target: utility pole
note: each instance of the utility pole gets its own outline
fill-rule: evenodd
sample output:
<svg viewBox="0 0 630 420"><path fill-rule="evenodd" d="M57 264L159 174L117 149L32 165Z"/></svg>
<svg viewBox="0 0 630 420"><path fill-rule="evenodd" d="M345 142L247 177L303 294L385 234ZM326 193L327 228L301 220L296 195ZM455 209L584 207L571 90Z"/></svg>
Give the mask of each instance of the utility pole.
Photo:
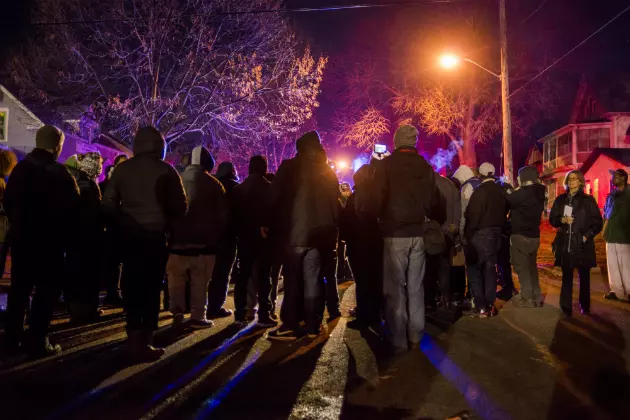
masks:
<svg viewBox="0 0 630 420"><path fill-rule="evenodd" d="M500 6L500 33L501 55L501 77L503 132L502 153L503 157L504 173L506 179L510 184L514 185L513 172L512 146L511 123L511 115L509 99L509 80L508 69L507 38L506 0L499 0Z"/></svg>

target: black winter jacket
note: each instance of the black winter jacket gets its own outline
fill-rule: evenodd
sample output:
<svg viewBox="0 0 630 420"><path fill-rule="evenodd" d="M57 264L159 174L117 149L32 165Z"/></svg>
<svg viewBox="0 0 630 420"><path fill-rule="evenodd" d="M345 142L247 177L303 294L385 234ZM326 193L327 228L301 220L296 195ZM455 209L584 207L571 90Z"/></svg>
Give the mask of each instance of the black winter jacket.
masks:
<svg viewBox="0 0 630 420"><path fill-rule="evenodd" d="M165 233L171 232L175 222L186 213L187 205L186 197L180 176L172 166L162 160L163 155L164 143L162 139L147 138L149 139L137 139L134 144L134 157L118 165L113 173L103 199L104 210L114 224L120 226L126 234L138 236L146 236L157 239L163 238Z"/></svg>
<svg viewBox="0 0 630 420"><path fill-rule="evenodd" d="M338 178L326 162L326 155L322 152L311 151L307 153L299 153L295 158L284 161L279 168L272 184L270 204L270 216L272 232L280 246L289 246L308 247L324 249L335 249L338 236L338 220L340 209Z"/></svg>
<svg viewBox="0 0 630 420"><path fill-rule="evenodd" d="M552 246L555 257L555 265L562 267L596 267L596 260L594 238L603 228L603 220L596 202L593 197L579 190L573 197L567 192L557 197L550 213L550 224L558 229ZM572 212L575 222L571 225L561 223L566 205L572 206Z"/></svg>
<svg viewBox="0 0 630 420"><path fill-rule="evenodd" d="M176 222L171 243L171 253L185 255L215 254L220 240L227 226L229 207L225 191L220 182L206 171L201 165L193 164L187 167L182 174L183 185L188 199L188 212Z"/></svg>
<svg viewBox="0 0 630 420"><path fill-rule="evenodd" d="M237 221L237 235L240 240L253 240L260 239L261 235L261 229L266 223L266 214L269 204L271 189L271 184L263 175L257 174L252 174L241 184L236 186L233 191L233 196L234 214Z"/></svg>
<svg viewBox="0 0 630 420"><path fill-rule="evenodd" d="M484 181L474 191L471 197L465 212L465 222L464 235L468 240L472 239L473 235L480 230L493 227L504 228L506 223L507 209L507 205L502 188L493 181Z"/></svg>
<svg viewBox="0 0 630 420"><path fill-rule="evenodd" d="M437 190L434 171L424 158L420 156L415 148L399 148L376 165L375 182L375 198L376 210L379 215L379 223L381 232L384 237L418 237L423 235L423 225L426 217L431 217L436 204ZM444 221L440 220L440 224Z"/></svg>
<svg viewBox="0 0 630 420"><path fill-rule="evenodd" d="M73 168L67 168L76 181L80 192L80 211L79 226L81 238L80 242L88 240L94 242L101 241L104 233L105 223L101 202L102 198L100 189L97 183L89 177L87 173L79 169Z"/></svg>
<svg viewBox="0 0 630 420"><path fill-rule="evenodd" d="M540 222L545 203L546 190L545 186L539 183L535 183L530 185L525 185L515 190L509 189L506 196L510 212L510 216L511 230L512 234L518 234L530 238L540 238Z"/></svg>
<svg viewBox="0 0 630 420"><path fill-rule="evenodd" d="M11 175L5 193L4 204L11 226L12 245L38 250L48 253L54 250L58 254L66 250L73 239L74 227L79 216L80 197L78 188L75 180L64 165L57 163L52 153L42 149L35 149L18 163Z"/></svg>

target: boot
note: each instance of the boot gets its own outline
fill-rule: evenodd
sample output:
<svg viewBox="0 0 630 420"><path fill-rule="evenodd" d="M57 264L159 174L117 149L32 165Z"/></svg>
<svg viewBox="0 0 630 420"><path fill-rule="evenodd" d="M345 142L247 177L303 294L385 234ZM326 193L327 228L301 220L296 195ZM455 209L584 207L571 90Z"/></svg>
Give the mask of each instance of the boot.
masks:
<svg viewBox="0 0 630 420"><path fill-rule="evenodd" d="M153 336L153 331L143 330L128 332L130 356L133 361L137 363L147 363L159 360L166 352L164 348L156 348L152 346Z"/></svg>

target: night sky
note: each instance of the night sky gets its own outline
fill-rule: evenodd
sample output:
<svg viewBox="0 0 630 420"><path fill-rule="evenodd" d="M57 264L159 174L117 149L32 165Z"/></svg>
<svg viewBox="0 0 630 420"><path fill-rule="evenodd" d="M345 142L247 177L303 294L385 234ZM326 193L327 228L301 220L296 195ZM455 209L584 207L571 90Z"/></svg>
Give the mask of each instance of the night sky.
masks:
<svg viewBox="0 0 630 420"><path fill-rule="evenodd" d="M404 5L378 9L295 13L289 15L300 38L311 45L314 53L329 56L329 70L347 57L358 63L364 58L380 62L383 67L416 66L419 71L428 71L433 68L436 54L445 48L463 51L493 69L499 70L498 15L498 2L494 0L469 0L442 4ZM627 6L628 0L508 0L508 12L510 53L525 53L532 65L539 66L561 56ZM628 12L552 69L549 73L550 82L558 92L558 110L553 121L532 129L530 143L538 137L566 123L578 83L583 74L597 91L614 92L622 96L629 93L619 91L616 87L620 81L630 81L630 12ZM29 8L37 0L6 1L2 8L4 16L0 32L0 60L7 59L12 48L19 48L29 31ZM317 113L318 126L325 131L330 128L330 122L335 110L333 73L328 71L322 88L321 107ZM461 20L473 15L480 16L482 39L476 44L457 36ZM321 7L331 5L369 3L355 0L286 0L285 7ZM371 0L372 3L384 4L388 1ZM538 12L530 16L541 4Z"/></svg>

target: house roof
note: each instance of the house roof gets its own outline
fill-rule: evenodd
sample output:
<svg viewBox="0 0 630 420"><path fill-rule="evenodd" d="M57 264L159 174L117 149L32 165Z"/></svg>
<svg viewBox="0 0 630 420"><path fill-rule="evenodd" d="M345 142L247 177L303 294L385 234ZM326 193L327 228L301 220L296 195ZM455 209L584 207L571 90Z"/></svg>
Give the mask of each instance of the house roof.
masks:
<svg viewBox="0 0 630 420"><path fill-rule="evenodd" d="M625 166L630 166L630 149L614 148L595 148L591 154L581 166L580 170L584 175L592 167L599 157L603 155L608 157L620 163Z"/></svg>
<svg viewBox="0 0 630 420"><path fill-rule="evenodd" d="M21 109L38 124L42 126L46 125L34 114L20 101L10 92L7 88L0 84L0 91L15 103Z"/></svg>

